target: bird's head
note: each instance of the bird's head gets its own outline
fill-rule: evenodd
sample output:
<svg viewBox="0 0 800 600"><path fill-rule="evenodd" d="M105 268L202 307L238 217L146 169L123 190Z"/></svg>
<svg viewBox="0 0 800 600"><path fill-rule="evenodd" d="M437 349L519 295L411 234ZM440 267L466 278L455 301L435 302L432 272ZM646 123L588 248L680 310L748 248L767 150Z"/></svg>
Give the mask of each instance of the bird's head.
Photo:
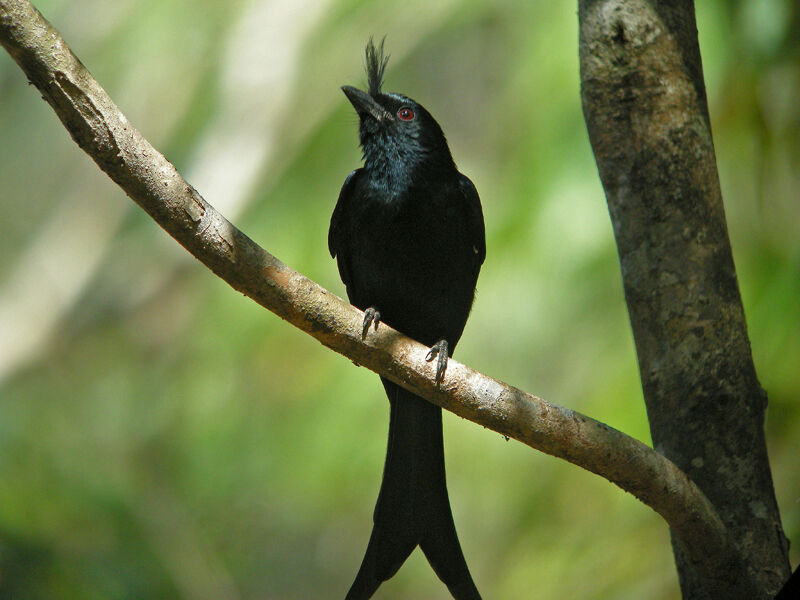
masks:
<svg viewBox="0 0 800 600"><path fill-rule="evenodd" d="M374 169L391 171L432 168L455 167L444 135L439 125L425 108L413 100L401 94L381 92L381 88L388 57L384 55L383 41L377 49L370 38L366 48L366 68L368 80L368 92L349 86L342 86L342 90L357 112L360 122L359 133L366 166Z"/></svg>

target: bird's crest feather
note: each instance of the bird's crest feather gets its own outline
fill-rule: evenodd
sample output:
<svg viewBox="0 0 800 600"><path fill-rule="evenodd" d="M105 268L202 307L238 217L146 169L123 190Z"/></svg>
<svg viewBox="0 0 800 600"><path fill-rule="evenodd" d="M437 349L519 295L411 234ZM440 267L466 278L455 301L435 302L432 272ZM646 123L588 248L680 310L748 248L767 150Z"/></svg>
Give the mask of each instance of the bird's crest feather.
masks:
<svg viewBox="0 0 800 600"><path fill-rule="evenodd" d="M366 69L368 80L369 95L374 96L380 93L383 81L384 72L390 56L384 54L384 47L385 37L380 41L380 46L376 48L371 36L366 47Z"/></svg>

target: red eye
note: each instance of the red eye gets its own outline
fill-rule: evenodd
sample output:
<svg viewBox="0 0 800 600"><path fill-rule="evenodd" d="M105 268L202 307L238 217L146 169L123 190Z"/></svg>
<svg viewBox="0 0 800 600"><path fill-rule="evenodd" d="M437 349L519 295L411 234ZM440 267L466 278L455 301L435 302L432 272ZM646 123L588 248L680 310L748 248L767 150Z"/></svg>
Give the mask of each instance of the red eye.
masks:
<svg viewBox="0 0 800 600"><path fill-rule="evenodd" d="M412 108L408 107L403 107L398 110L397 114L398 118L404 121L409 121L414 119L415 114Z"/></svg>

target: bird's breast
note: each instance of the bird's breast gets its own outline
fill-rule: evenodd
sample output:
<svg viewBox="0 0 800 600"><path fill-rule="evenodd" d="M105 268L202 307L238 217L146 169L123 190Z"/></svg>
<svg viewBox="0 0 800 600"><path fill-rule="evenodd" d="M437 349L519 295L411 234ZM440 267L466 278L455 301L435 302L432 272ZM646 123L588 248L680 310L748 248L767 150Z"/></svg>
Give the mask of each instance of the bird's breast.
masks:
<svg viewBox="0 0 800 600"><path fill-rule="evenodd" d="M354 210L351 255L353 277L352 288L361 305L378 307L387 323L422 341L422 334L442 330L435 339L452 335L450 321L466 320L472 300L475 283L473 266L474 255L460 193L456 190L434 189L414 190L387 196L383 194L364 194Z"/></svg>

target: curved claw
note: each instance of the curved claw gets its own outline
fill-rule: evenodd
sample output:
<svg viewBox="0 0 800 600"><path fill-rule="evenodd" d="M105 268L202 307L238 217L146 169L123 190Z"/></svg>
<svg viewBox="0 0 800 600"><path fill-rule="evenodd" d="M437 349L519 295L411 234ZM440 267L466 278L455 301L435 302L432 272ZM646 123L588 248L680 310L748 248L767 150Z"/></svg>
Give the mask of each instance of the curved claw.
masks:
<svg viewBox="0 0 800 600"><path fill-rule="evenodd" d="M368 307L364 312L364 318L362 330L362 340L365 339L367 333L369 329L370 325L374 323L375 330L377 330L379 323L381 319L381 314L377 309L373 307Z"/></svg>
<svg viewBox="0 0 800 600"><path fill-rule="evenodd" d="M435 383L437 384L442 383L446 369L449 356L449 348L448 343L444 338L431 347L426 357L426 361L430 362L431 361L438 356L435 378Z"/></svg>

